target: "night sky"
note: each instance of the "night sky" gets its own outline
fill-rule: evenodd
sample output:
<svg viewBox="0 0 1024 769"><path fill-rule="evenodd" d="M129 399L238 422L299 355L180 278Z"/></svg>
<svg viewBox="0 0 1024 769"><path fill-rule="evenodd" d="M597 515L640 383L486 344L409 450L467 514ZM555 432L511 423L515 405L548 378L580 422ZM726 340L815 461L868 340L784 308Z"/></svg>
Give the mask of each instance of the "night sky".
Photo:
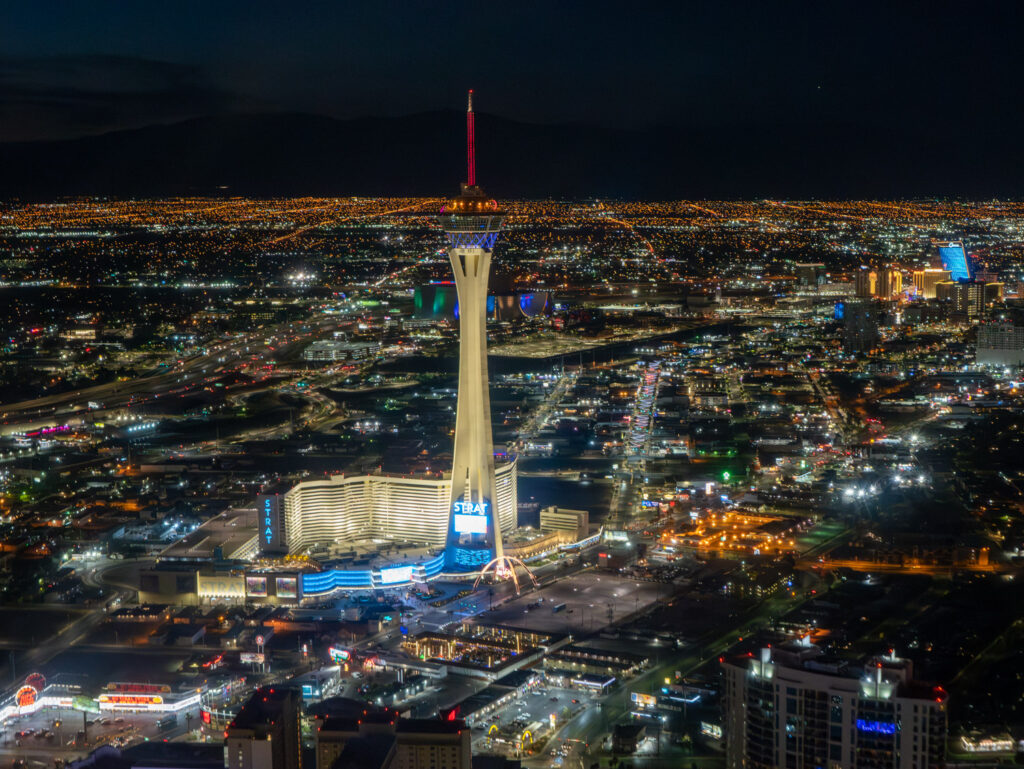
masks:
<svg viewBox="0 0 1024 769"><path fill-rule="evenodd" d="M69 2L5 2L0 13L0 140L64 138L203 115L243 112L309 112L339 117L399 115L461 106L467 86L478 90L481 111L538 123L582 123L620 127L750 125L765 122L814 126L839 120L928 132L942 123L983 133L989 123L1022 120L1022 15L1019 2L914 2L866 3L616 2L370 2Z"/></svg>

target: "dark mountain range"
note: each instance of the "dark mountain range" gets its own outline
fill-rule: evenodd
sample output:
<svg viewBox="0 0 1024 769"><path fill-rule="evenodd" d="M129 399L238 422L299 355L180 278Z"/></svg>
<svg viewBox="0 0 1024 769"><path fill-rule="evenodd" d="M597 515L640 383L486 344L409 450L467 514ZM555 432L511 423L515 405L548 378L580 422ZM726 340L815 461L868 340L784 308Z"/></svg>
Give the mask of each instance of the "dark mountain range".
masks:
<svg viewBox="0 0 1024 769"><path fill-rule="evenodd" d="M1018 135L1003 127L957 136L953 130L913 136L894 126L831 125L814 128L761 124L706 129L661 127L641 130L610 129L584 125L538 125L478 114L478 179L495 197L611 197L641 199L936 197L983 198L1020 196L1023 153ZM266 114L213 117L63 141L0 144L0 196L37 199L86 194L124 196L199 195L451 195L464 175L463 115L456 112L432 112L397 118L336 119L308 114Z"/></svg>

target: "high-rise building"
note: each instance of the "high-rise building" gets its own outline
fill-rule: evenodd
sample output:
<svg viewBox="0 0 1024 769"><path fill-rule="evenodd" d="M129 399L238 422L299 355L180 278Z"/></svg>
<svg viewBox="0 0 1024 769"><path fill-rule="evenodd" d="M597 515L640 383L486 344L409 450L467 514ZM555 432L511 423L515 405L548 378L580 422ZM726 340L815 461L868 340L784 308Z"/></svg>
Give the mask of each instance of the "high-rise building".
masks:
<svg viewBox="0 0 1024 769"><path fill-rule="evenodd" d="M870 351L876 347L880 338L879 329L880 310L875 302L846 302L843 313L843 350L850 353L861 353Z"/></svg>
<svg viewBox="0 0 1024 769"><path fill-rule="evenodd" d="M976 362L981 365L1006 366L1014 367L1024 365L1024 326L1019 326L1012 323L1005 322L1001 323L982 323L978 328L976 351Z"/></svg>
<svg viewBox="0 0 1024 769"><path fill-rule="evenodd" d="M911 662L890 655L874 659L859 670L837 660L826 660L821 650L805 639L762 650L758 655L724 662L723 725L727 769L878 769L929 769L943 765L947 732L947 695L942 689L913 681Z"/></svg>
<svg viewBox="0 0 1024 769"><path fill-rule="evenodd" d="M995 302L1001 302L1004 300L1005 288L1005 284L1001 282L985 282L983 290L984 301L986 305Z"/></svg>
<svg viewBox="0 0 1024 769"><path fill-rule="evenodd" d="M897 296L902 292L903 288L902 282L903 278L902 273L894 268L890 267L882 270L877 273L876 289L876 296L887 299Z"/></svg>
<svg viewBox="0 0 1024 769"><path fill-rule="evenodd" d="M393 476L378 474L374 475L333 476L326 480L303 481L283 495L282 516L287 543L287 552L301 553L314 546L374 539L409 542L442 547L447 541L451 504L451 479L438 477ZM501 462L496 469L494 498L495 514L500 530L509 532L517 526L517 468L514 462Z"/></svg>
<svg viewBox="0 0 1024 769"><path fill-rule="evenodd" d="M826 279L826 269L824 263L798 263L794 266L798 285L802 287L810 287L815 288L824 283Z"/></svg>
<svg viewBox="0 0 1024 769"><path fill-rule="evenodd" d="M952 315L968 319L977 319L984 316L985 304L985 285L975 281L944 281L936 285L936 292L938 300L950 302Z"/></svg>
<svg viewBox="0 0 1024 769"><path fill-rule="evenodd" d="M296 689L284 687L258 688L239 711L226 731L225 749L227 769L301 769L301 737L300 733L301 693Z"/></svg>
<svg viewBox="0 0 1024 769"><path fill-rule="evenodd" d="M449 569L489 570L517 579L511 559L504 556L501 533L495 517L495 466L490 407L486 331L487 291L493 250L501 230L504 214L476 183L474 115L470 90L467 114L467 181L462 185L461 194L442 208L439 219L449 241L449 255L459 300L459 381L450 496L450 514L446 552Z"/></svg>
<svg viewBox="0 0 1024 769"><path fill-rule="evenodd" d="M951 281L967 281L972 279L971 273L967 256L963 243L958 241L944 242L936 244L943 269L951 272Z"/></svg>
<svg viewBox="0 0 1024 769"><path fill-rule="evenodd" d="M936 268L927 268L913 272L913 280L917 295L927 299L933 299L937 297L936 288L937 284L941 282L950 280L950 271Z"/></svg>
<svg viewBox="0 0 1024 769"><path fill-rule="evenodd" d="M876 296L877 286L877 273L866 266L862 266L856 271L854 280L855 286L855 295L859 298L870 298Z"/></svg>

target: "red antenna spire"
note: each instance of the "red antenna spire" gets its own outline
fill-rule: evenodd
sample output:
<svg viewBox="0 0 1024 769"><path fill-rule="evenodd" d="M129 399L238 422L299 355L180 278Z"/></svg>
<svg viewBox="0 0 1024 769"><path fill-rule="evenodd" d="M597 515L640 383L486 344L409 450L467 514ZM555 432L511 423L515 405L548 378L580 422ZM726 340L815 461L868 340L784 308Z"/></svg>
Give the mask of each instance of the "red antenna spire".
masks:
<svg viewBox="0 0 1024 769"><path fill-rule="evenodd" d="M468 93L467 124L467 160L468 170L467 185L471 187L476 185L475 176L475 120L472 103L473 95L473 91L471 88Z"/></svg>

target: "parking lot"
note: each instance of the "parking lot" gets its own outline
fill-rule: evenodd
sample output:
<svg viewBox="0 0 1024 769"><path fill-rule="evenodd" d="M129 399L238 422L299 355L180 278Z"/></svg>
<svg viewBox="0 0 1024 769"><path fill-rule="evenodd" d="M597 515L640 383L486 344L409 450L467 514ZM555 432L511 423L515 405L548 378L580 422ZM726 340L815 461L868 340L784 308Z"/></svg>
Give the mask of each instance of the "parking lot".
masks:
<svg viewBox="0 0 1024 769"><path fill-rule="evenodd" d="M179 713L176 725L160 729L158 722L168 714L148 713L86 713L71 709L46 708L32 714L13 718L6 723L0 735L0 766L6 766L7 758L21 758L42 761L52 767L55 759L70 760L79 756L85 756L101 744L124 746L147 740L170 738L184 733L186 726L185 712ZM198 712L193 710L189 725L193 730L199 726Z"/></svg>
<svg viewBox="0 0 1024 769"><path fill-rule="evenodd" d="M579 635L596 632L610 624L642 610L670 594L671 587L663 584L626 578L604 572L586 571L566 578L538 590L530 591L478 616L477 621L487 624L499 624L538 632Z"/></svg>
<svg viewBox="0 0 1024 769"><path fill-rule="evenodd" d="M511 747L510 741L519 738L531 724L541 723L547 731L552 714L561 722L567 708L574 713L590 701L590 695L576 690L540 686L513 700L481 723L473 727L474 752L489 752L504 746ZM491 726L498 726L494 731Z"/></svg>

